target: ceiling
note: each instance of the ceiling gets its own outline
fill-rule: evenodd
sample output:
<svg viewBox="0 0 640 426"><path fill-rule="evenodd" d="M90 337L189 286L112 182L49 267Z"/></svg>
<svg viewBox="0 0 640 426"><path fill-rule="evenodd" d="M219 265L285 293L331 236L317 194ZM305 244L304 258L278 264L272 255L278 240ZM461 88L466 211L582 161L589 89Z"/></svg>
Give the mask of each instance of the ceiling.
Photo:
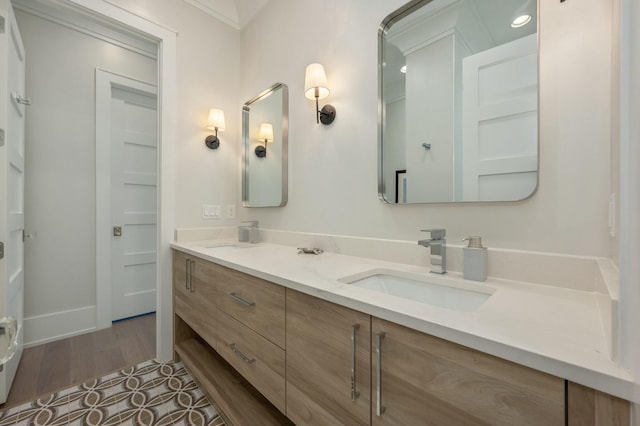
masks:
<svg viewBox="0 0 640 426"><path fill-rule="evenodd" d="M262 9L269 0L183 0L194 6L237 29L241 29L248 24L258 11Z"/></svg>

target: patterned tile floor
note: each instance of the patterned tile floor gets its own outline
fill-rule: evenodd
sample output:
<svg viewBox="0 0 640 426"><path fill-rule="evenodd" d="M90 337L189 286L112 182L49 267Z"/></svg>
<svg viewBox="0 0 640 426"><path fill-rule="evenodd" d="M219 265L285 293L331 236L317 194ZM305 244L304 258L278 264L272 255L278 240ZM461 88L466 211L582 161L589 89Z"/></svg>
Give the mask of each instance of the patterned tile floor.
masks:
<svg viewBox="0 0 640 426"><path fill-rule="evenodd" d="M79 426L110 425L160 426L167 425L202 426L224 426L225 423L184 368L181 363L159 363L155 361L148 361L138 365L85 383L81 385L60 391L46 397L0 412L0 426L9 425L31 426L50 425L75 425Z"/></svg>

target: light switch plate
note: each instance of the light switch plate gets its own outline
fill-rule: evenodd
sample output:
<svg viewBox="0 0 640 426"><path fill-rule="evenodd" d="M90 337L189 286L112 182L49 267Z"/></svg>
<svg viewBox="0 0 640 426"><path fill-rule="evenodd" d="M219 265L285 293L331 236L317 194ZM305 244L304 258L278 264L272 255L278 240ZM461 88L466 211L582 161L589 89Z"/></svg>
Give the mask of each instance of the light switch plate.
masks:
<svg viewBox="0 0 640 426"><path fill-rule="evenodd" d="M202 204L202 218L205 219L221 219L221 206L219 205L207 204Z"/></svg>
<svg viewBox="0 0 640 426"><path fill-rule="evenodd" d="M221 206L219 205L212 205L211 208L211 218L216 219L221 219Z"/></svg>
<svg viewBox="0 0 640 426"><path fill-rule="evenodd" d="M234 204L231 204L227 205L227 218L230 219L234 219L235 217L235 206Z"/></svg>

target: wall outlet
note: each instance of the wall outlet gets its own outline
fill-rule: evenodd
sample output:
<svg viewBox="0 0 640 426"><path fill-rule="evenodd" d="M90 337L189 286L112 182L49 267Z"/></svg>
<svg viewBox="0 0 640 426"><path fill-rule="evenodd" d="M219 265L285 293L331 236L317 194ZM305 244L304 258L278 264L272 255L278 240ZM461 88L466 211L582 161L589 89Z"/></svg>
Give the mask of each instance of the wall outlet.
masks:
<svg viewBox="0 0 640 426"><path fill-rule="evenodd" d="M227 210L227 218L230 219L234 219L235 217L235 205L233 204L231 204L226 206Z"/></svg>
<svg viewBox="0 0 640 426"><path fill-rule="evenodd" d="M221 217L221 206L217 205L207 204L202 204L202 218L205 219L220 219Z"/></svg>

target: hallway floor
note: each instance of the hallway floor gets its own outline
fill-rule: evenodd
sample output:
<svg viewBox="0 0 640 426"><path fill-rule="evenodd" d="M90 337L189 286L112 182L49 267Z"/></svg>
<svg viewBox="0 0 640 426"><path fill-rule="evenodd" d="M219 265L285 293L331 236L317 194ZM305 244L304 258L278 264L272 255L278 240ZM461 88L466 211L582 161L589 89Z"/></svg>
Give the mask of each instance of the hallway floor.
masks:
<svg viewBox="0 0 640 426"><path fill-rule="evenodd" d="M85 382L90 379L102 376L155 358L156 332L156 315L153 313L113 323L110 328L68 338L25 349L17 371L11 391L5 404L0 407L1 411L25 402L32 401L41 396Z"/></svg>

